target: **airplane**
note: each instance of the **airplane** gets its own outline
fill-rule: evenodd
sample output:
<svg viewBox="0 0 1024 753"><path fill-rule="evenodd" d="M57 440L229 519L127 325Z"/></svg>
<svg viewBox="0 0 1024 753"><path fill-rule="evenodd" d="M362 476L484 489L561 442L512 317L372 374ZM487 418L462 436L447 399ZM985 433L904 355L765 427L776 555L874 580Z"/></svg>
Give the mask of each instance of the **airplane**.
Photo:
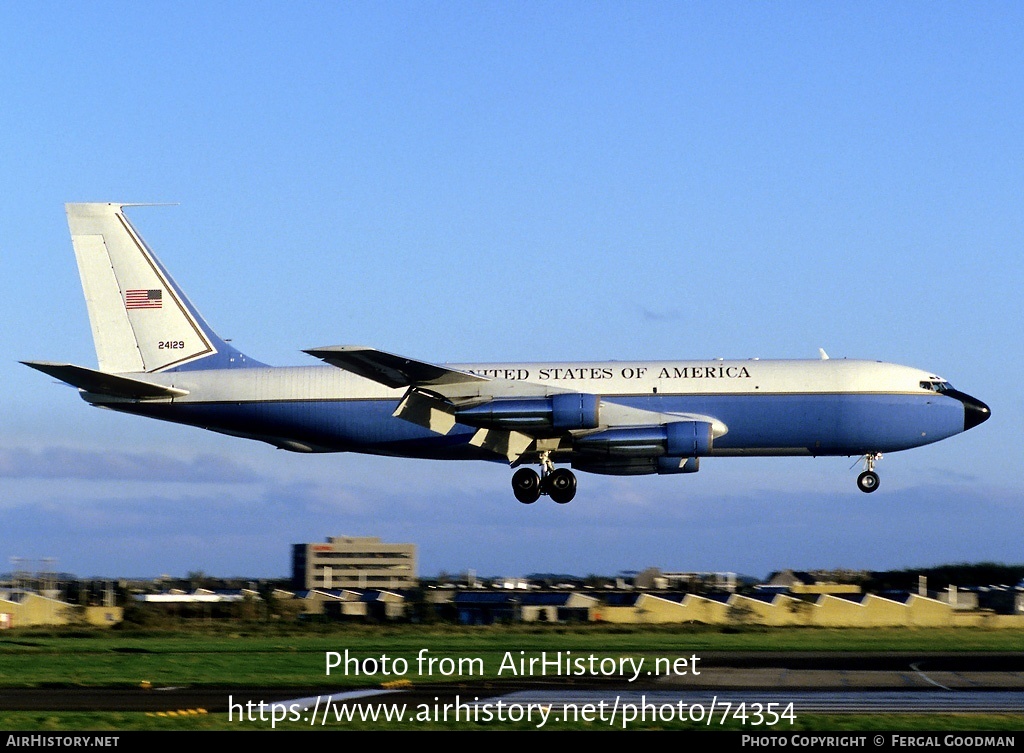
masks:
<svg viewBox="0 0 1024 753"><path fill-rule="evenodd" d="M347 452L430 459L473 459L503 462L516 469L511 480L515 498L529 505L544 495L563 505L575 497L578 482L572 470L609 475L678 474L698 472L701 458L736 456L860 456L864 469L856 481L861 492L873 492L880 486L874 463L885 453L926 445L969 430L991 417L990 408L931 372L878 361L821 358L804 360L724 360L453 364L425 362L364 346L345 345L314 348L304 351L327 364L274 368L244 355L211 329L126 217L125 208L141 205L114 203L68 203L65 208L92 329L99 369L58 362L22 362L76 388L91 405L266 442L279 448L300 453Z"/></svg>

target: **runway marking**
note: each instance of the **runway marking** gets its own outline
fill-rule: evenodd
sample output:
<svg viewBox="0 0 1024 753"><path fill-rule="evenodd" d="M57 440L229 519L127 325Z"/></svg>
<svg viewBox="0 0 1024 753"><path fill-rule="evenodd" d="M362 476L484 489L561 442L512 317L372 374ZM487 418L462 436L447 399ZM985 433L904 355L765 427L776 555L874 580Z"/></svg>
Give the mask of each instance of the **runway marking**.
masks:
<svg viewBox="0 0 1024 753"><path fill-rule="evenodd" d="M294 699L269 702L267 706L282 706L288 708L301 708L304 712L321 703L333 703L341 701L358 700L388 694L392 694L400 691L388 689L366 689L352 691Z"/></svg>
<svg viewBox="0 0 1024 753"><path fill-rule="evenodd" d="M919 676L927 682L946 691L954 692L951 689L933 680L925 674L919 668L919 663L911 663L910 666Z"/></svg>
<svg viewBox="0 0 1024 753"><path fill-rule="evenodd" d="M146 712L146 717L165 717L188 716L201 715L209 713L205 708L196 708L194 709L184 709L164 711Z"/></svg>

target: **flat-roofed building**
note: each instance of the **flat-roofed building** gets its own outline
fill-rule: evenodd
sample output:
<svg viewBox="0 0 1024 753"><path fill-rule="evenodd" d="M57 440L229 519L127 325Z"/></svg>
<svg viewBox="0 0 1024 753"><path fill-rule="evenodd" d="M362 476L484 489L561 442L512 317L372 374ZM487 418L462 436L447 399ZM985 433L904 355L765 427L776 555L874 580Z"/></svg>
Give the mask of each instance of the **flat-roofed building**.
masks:
<svg viewBox="0 0 1024 753"><path fill-rule="evenodd" d="M391 544L382 542L379 537L360 537L337 536L327 538L325 543L293 544L293 586L297 589L376 589L391 590L415 587L417 582L416 549L415 544Z"/></svg>

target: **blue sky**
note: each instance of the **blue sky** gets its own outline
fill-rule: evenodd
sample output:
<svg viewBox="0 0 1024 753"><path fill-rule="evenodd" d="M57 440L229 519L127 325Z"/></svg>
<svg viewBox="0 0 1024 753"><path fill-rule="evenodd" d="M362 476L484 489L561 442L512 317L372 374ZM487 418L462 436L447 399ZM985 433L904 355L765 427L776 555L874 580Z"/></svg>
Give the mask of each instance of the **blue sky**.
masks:
<svg viewBox="0 0 1024 753"><path fill-rule="evenodd" d="M0 7L0 135L0 289L3 314L0 456L0 557L57 558L57 568L84 575L287 574L289 544L343 533L419 543L423 569L514 575L532 571L613 572L622 569L725 569L760 575L777 568L890 568L982 559L1019 562L1024 492L1017 453L1024 403L1015 382L1022 371L1024 196L1024 9L1000 4L654 3L42 4ZM131 218L216 331L256 358L276 364L307 364L302 348L355 342L434 361L815 357L820 346L836 357L874 358L931 369L993 406L993 419L978 429L933 446L885 457L877 494L858 493L848 459L710 459L694 477L587 477L571 506L516 504L503 466L394 460L350 455L301 457L258 444L93 409L18 359L96 362L63 211L64 201L181 202L178 207L135 209Z"/></svg>

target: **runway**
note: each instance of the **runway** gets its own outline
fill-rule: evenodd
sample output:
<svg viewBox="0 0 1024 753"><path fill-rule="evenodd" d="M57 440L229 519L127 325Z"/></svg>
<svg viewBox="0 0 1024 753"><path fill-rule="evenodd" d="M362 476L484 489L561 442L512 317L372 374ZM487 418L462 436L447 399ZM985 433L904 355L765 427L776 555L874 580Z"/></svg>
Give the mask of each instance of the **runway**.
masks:
<svg viewBox="0 0 1024 753"><path fill-rule="evenodd" d="M708 708L724 703L793 705L797 713L871 713L894 712L941 713L1024 713L1024 655L1018 653L822 652L704 652L701 674L674 678L642 678L633 683L617 678L599 680L547 678L543 681L500 681L422 684L386 692L371 688L242 686L135 688L82 687L0 688L0 710L105 711L166 711L202 709L210 713L227 712L229 703L287 703L336 695L335 703L377 704L399 702L409 705L474 701L561 706L612 703L698 704Z"/></svg>
<svg viewBox="0 0 1024 753"><path fill-rule="evenodd" d="M531 704L551 704L554 708L596 706L603 702L606 708L628 705L638 708L642 706L682 705L688 708L702 708L707 719L715 719L716 711L724 713L728 703L730 712L743 704L748 712L756 706L766 709L771 708L779 713L791 704L796 715L811 713L857 713L866 714L899 713L1024 713L1024 691L868 691L851 688L811 691L777 691L755 690L731 691L625 691L621 690L583 691L561 690L520 691L500 696L506 703Z"/></svg>

